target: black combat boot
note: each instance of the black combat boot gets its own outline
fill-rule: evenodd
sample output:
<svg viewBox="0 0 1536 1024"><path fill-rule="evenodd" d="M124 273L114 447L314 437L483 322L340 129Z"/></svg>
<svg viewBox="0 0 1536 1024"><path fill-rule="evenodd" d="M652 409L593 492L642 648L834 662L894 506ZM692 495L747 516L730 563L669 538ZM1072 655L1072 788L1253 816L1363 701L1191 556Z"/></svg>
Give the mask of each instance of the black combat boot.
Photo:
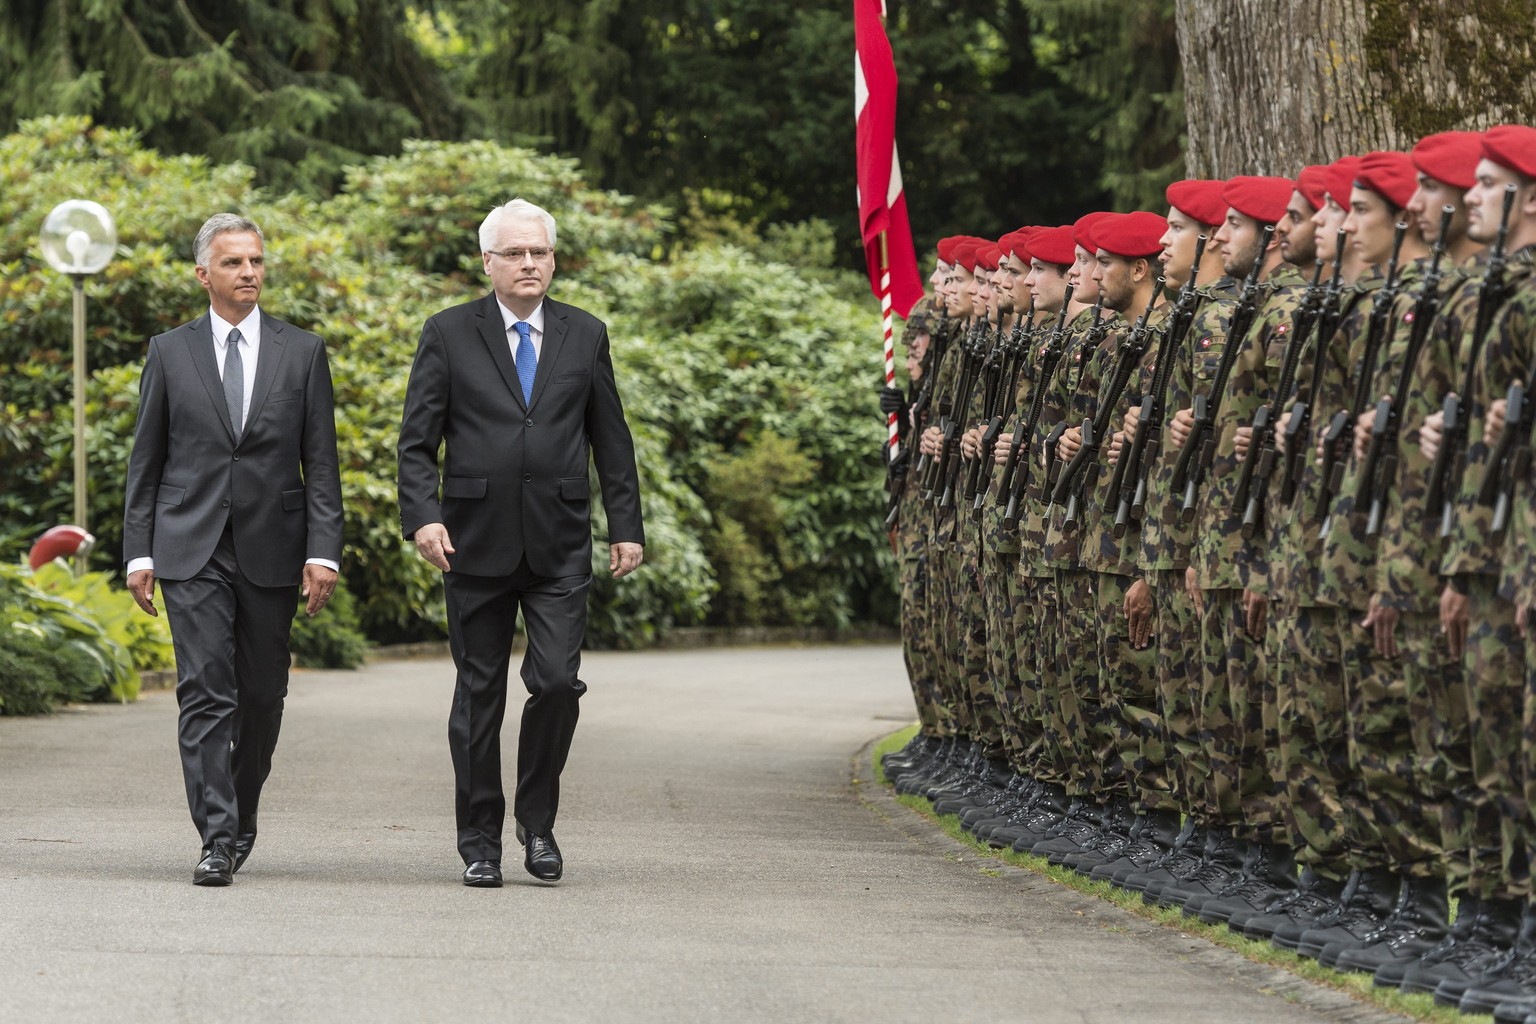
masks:
<svg viewBox="0 0 1536 1024"><path fill-rule="evenodd" d="M1054 783L1042 783L1038 795L1024 811L1008 823L993 828L986 841L995 848L1028 849L1042 834L1061 820L1070 804L1070 800L1061 786Z"/></svg>
<svg viewBox="0 0 1536 1024"><path fill-rule="evenodd" d="M1096 880L1106 880L1118 885L1115 879L1119 877L1145 873L1169 853L1180 832L1181 824L1177 811L1153 811L1139 817L1130 842L1116 858L1093 866L1089 876Z"/></svg>
<svg viewBox="0 0 1536 1024"><path fill-rule="evenodd" d="M1460 942L1464 942L1470 933L1478 912L1480 901L1472 895L1462 893L1458 898L1457 913L1448 931L1441 941L1414 960L1403 962L1391 961L1384 964L1374 972L1373 986L1381 988L1400 988L1408 971L1440 963Z"/></svg>
<svg viewBox="0 0 1536 1024"><path fill-rule="evenodd" d="M1120 796L1112 799L1107 805L1098 836L1075 852L1065 855L1061 860L1061 864L1083 874L1087 874L1096 866L1118 858L1130 845L1145 823L1145 819L1135 814L1129 797Z"/></svg>
<svg viewBox="0 0 1536 1024"><path fill-rule="evenodd" d="M1038 838L1028 851L1038 856L1049 858L1050 854L1070 852L1077 849L1097 834L1099 823L1103 813L1103 805L1091 796L1083 796L1074 800L1067 813L1056 825Z"/></svg>
<svg viewBox="0 0 1536 1024"><path fill-rule="evenodd" d="M1492 968L1474 983L1466 987L1460 996L1459 1009L1463 1014L1492 1014L1501 1003L1536 1000L1536 912L1527 904L1516 942L1509 955L1497 968Z"/></svg>
<svg viewBox="0 0 1536 1024"><path fill-rule="evenodd" d="M1437 993L1439 985L1447 981L1469 983L1506 955L1514 944L1523 920L1524 901L1511 899L1479 900L1473 917L1463 937L1455 939L1435 962L1426 964L1427 956L1405 971L1400 987L1404 993ZM1457 994L1457 1001L1467 985L1463 984ZM1457 934L1454 929L1448 939Z"/></svg>
<svg viewBox="0 0 1536 1024"><path fill-rule="evenodd" d="M982 809L992 814L1014 775L1005 763L981 758L973 767L971 776L954 795L937 797L933 805L937 814L959 814L965 810Z"/></svg>
<svg viewBox="0 0 1536 1024"><path fill-rule="evenodd" d="M1231 929L1240 931L1245 918L1263 913L1276 901L1296 888L1297 882L1293 850L1289 847L1257 842L1249 845L1249 855L1239 876L1216 897L1200 901L1197 908L1199 920L1211 924L1227 923ZM1194 904L1186 901L1185 912L1189 913Z"/></svg>
<svg viewBox="0 0 1536 1024"><path fill-rule="evenodd" d="M1381 927L1357 944L1325 948L1319 958L1320 963L1344 972L1375 973L1389 962L1413 962L1440 943L1449 931L1448 898L1445 880L1440 878L1423 879L1404 877L1397 902L1388 918Z"/></svg>
<svg viewBox="0 0 1536 1024"><path fill-rule="evenodd" d="M1193 817L1187 817L1167 853L1143 872L1118 873L1111 878L1114 884L1126 889L1143 893L1145 902L1156 903L1156 891L1176 878L1175 871L1186 875L1196 869L1202 859L1206 838L1205 831Z"/></svg>
<svg viewBox="0 0 1536 1024"><path fill-rule="evenodd" d="M1343 895L1346 881L1328 878L1318 874L1309 867L1302 871L1294 890L1280 897L1260 914L1249 916L1242 923L1242 936L1257 941L1270 940L1280 928L1295 928L1298 934L1306 930L1312 923L1337 908Z"/></svg>
<svg viewBox="0 0 1536 1024"><path fill-rule="evenodd" d="M1298 955L1316 958L1330 943L1358 941L1379 928L1390 914L1401 886L1400 880L1389 868L1369 868L1358 872L1356 888L1351 897L1344 901L1336 914L1319 920L1299 937L1295 949Z"/></svg>

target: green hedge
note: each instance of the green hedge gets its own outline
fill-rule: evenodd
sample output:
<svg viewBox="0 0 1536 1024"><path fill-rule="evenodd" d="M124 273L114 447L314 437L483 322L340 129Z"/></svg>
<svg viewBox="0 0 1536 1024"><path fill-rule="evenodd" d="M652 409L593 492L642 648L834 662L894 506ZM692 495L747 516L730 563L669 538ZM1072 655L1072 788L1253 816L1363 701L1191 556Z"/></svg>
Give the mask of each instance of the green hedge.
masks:
<svg viewBox="0 0 1536 1024"><path fill-rule="evenodd" d="M487 209L517 193L548 208L560 222L559 266L553 294L608 319L622 395L638 447L648 539L646 568L617 584L606 576L606 545L595 547L589 643L641 647L682 625L836 625L895 621L894 572L880 526L883 425L873 406L880 375L877 310L860 278L829 271L832 244L823 224L781 228L763 240L731 223L712 233L689 224L700 244L680 246L665 211L586 185L575 162L485 143L411 143L400 157L375 159L349 172L343 193L327 201L253 191L249 169L146 151L131 133L94 127L82 118L27 121L0 142L0 474L0 557L14 557L43 528L70 519L72 504L68 281L44 266L35 239L49 208L68 197L94 197L114 212L122 245L117 260L88 285L90 527L99 539L95 565L120 564L122 487L136 407L138 373L146 340L207 308L189 264L194 231L210 212L232 208L255 218L268 234L268 278L262 307L326 337L336 385L347 542L343 570L363 633L377 643L443 636L441 581L399 535L394 479L394 444L407 374L421 324L434 311L484 291L474 232Z"/></svg>

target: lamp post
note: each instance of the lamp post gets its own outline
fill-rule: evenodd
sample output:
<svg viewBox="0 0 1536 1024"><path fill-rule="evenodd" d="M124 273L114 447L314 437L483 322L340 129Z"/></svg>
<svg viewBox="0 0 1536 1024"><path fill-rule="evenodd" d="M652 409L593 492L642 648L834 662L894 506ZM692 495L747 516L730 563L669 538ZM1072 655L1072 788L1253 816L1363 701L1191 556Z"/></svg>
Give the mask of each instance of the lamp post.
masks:
<svg viewBox="0 0 1536 1024"><path fill-rule="evenodd" d="M44 258L56 271L69 275L73 281L74 475L74 524L87 531L87 457L85 433L86 368L84 279L105 269L115 252L117 241L115 225L111 214L98 203L87 200L69 200L56 206L45 220L40 235L40 245ZM77 558L77 571L84 571L86 555L82 552Z"/></svg>

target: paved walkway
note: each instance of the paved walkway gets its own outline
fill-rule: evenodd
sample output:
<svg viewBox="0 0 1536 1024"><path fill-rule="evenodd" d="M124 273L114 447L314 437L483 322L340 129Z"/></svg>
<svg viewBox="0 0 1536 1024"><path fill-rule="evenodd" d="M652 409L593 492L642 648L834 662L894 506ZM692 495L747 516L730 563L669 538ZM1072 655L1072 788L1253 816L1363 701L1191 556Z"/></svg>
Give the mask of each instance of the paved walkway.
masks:
<svg viewBox="0 0 1536 1024"><path fill-rule="evenodd" d="M568 864L562 885L540 887L510 863L504 890L464 889L454 848L446 725L452 667L444 661L386 662L355 673L296 673L263 813L261 842L231 889L198 889L188 882L198 843L184 812L172 695L157 692L128 707L89 707L35 720L0 719L0 1022L208 1022L513 1020L546 1022L849 1021L1293 1022L1394 1019L1017 870L990 873L904 808L850 779L857 751L911 717L898 652L890 646L588 654L582 675L589 682L557 831Z"/></svg>

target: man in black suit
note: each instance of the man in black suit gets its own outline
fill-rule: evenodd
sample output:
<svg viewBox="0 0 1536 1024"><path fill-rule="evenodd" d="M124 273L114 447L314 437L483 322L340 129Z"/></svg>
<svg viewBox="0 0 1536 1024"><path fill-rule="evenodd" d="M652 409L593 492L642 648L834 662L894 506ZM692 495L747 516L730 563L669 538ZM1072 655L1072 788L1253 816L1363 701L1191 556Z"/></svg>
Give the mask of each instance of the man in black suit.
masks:
<svg viewBox="0 0 1536 1024"><path fill-rule="evenodd" d="M560 879L564 864L553 834L561 777L586 686L577 678L591 572L588 460L595 464L609 523L610 570L616 579L636 569L643 558L643 532L633 444L614 379L605 324L583 310L546 298L555 267L556 223L547 212L520 199L493 210L480 227L480 246L492 293L433 315L424 326L408 384L398 448L401 527L423 558L444 572L450 643L458 672L448 731L454 768L458 849L466 865L464 885L499 888L505 801L501 781L500 740L516 614L522 609L528 641L520 675L531 696L524 706L519 737L514 815L528 873L546 882Z"/></svg>
<svg viewBox="0 0 1536 1024"><path fill-rule="evenodd" d="M190 809L204 846L192 880L199 885L228 885L255 843L259 800L280 728L290 660L288 640L300 585L311 616L324 606L335 588L342 547L342 511L331 381L322 339L260 312L258 301L264 277L263 239L256 224L226 212L209 218L197 235L194 250L197 278L209 295L210 313L151 340L141 381L140 406L126 487L124 541L128 588L141 608L155 616L154 587L158 578L171 625L177 662L180 750Z"/></svg>

